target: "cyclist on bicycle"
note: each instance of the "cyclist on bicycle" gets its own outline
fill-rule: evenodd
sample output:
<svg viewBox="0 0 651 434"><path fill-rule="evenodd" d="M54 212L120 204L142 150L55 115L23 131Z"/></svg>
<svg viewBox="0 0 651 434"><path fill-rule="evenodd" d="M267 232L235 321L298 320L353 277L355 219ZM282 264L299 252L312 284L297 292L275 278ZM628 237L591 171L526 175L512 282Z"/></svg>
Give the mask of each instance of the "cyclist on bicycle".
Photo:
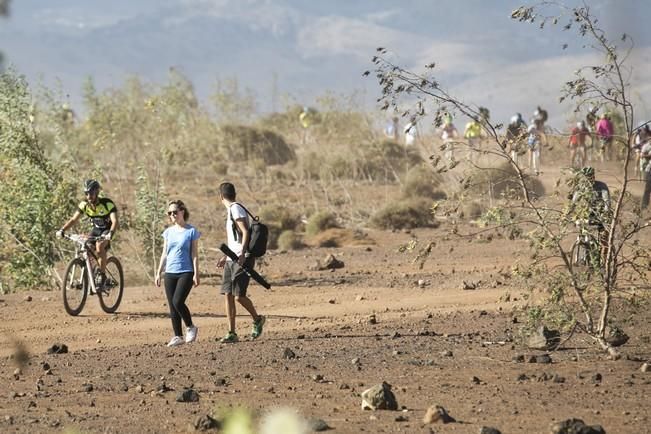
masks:
<svg viewBox="0 0 651 434"><path fill-rule="evenodd" d="M605 160L611 161L612 157L612 144L614 136L614 127L612 122L608 113L602 113L600 120L596 124L596 133L599 141L601 154L600 158L602 162Z"/></svg>
<svg viewBox="0 0 651 434"><path fill-rule="evenodd" d="M506 141L511 158L518 165L518 157L522 149L521 142L523 142L526 135L527 126L523 119L521 113L517 113L513 116L512 116L506 130Z"/></svg>
<svg viewBox="0 0 651 434"><path fill-rule="evenodd" d="M589 166L581 169L580 174L574 186L574 191L572 195L572 202L569 214L573 213L576 220L587 220L588 226L596 229L601 251L601 257L604 257L608 236L608 225L610 221L610 195L608 187L605 183L595 179L595 172L594 168Z"/></svg>
<svg viewBox="0 0 651 434"><path fill-rule="evenodd" d="M81 201L73 216L57 231L57 236L62 237L67 229L72 226L84 215L88 217L94 227L88 235L93 238L104 238L96 240L95 246L98 257L98 262L100 269L100 278L103 283L104 279L107 256L107 251L118 225L117 207L112 200L106 197L99 197L100 185L98 181L93 179L89 179L84 182L84 189L86 200Z"/></svg>
<svg viewBox="0 0 651 434"><path fill-rule="evenodd" d="M572 130L569 140L570 154L570 167L582 167L586 159L586 143L589 136L590 138L590 132L584 121L579 121Z"/></svg>

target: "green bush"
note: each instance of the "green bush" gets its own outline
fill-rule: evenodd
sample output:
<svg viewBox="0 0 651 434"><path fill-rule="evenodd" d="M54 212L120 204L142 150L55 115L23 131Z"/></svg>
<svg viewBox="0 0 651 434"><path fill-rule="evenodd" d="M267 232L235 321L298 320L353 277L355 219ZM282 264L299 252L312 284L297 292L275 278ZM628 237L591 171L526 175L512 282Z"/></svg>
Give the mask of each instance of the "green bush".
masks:
<svg viewBox="0 0 651 434"><path fill-rule="evenodd" d="M436 173L429 167L423 165L419 165L410 170L407 175L402 188L403 197L408 198L416 198L420 197L429 199L438 200L446 199L447 195L439 187L442 181L442 176Z"/></svg>
<svg viewBox="0 0 651 434"><path fill-rule="evenodd" d="M282 250L295 250L303 248L305 246L300 235L295 232L291 230L284 230L279 236L277 242L278 248Z"/></svg>
<svg viewBox="0 0 651 434"><path fill-rule="evenodd" d="M58 257L54 239L54 232L62 223L62 219L72 215L75 204L74 184L67 166L55 167L47 157L33 122L30 92L24 79L11 71L0 74L0 209L5 210L0 225L0 255L3 265L0 269L0 286L9 282L19 289L52 284L50 277L54 262Z"/></svg>
<svg viewBox="0 0 651 434"><path fill-rule="evenodd" d="M313 236L327 229L339 227L335 216L331 213L327 211L321 211L312 215L308 220L306 227L306 232L308 236Z"/></svg>
<svg viewBox="0 0 651 434"><path fill-rule="evenodd" d="M410 229L420 227L438 227L439 223L435 219L432 213L431 207L432 205L431 201L424 199L409 199L402 201L391 203L384 207L374 214L371 220L371 225L380 229Z"/></svg>

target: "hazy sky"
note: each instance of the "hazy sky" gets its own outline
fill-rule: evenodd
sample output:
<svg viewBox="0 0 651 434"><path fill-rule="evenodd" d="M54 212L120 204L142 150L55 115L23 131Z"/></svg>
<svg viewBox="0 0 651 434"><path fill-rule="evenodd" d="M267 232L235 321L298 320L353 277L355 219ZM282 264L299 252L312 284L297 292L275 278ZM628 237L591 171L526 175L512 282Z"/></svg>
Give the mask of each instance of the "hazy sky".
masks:
<svg viewBox="0 0 651 434"><path fill-rule="evenodd" d="M560 88L578 66L598 61L572 32L564 32L557 27L541 30L535 25L517 23L509 18L511 10L525 2L506 0L404 0L400 2L385 0L111 0L12 0L10 19L0 20L0 47L8 61L33 82L58 83L73 105L78 106L81 84L86 76L92 76L100 89L121 84L127 76L136 74L149 81L161 83L172 65L192 80L202 101L206 101L217 79L234 77L257 93L262 110L270 110L280 94L288 94L296 103L311 104L315 96L330 90L341 92L362 91L365 106L371 107L379 94L374 80L361 78L361 72L372 67L370 60L377 46L388 47L400 64L416 70L435 60L440 81L465 100L490 107L497 119L505 119L518 110L528 117L538 103L549 109L552 122L562 127L571 115L571 107L556 105ZM648 112L643 103L651 101L651 84L644 73L651 57L651 36L647 17L651 16L650 0L596 0L587 2L611 34L630 33L636 42L633 94L642 112ZM560 49L563 43L569 43L567 51Z"/></svg>

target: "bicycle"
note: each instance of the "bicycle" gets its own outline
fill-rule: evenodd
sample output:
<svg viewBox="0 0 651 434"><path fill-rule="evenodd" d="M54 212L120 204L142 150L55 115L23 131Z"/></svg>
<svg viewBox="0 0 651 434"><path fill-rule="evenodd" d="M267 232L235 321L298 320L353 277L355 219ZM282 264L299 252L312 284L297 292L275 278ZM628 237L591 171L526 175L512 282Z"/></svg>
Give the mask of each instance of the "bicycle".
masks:
<svg viewBox="0 0 651 434"><path fill-rule="evenodd" d="M118 308L122 298L124 286L123 270L120 261L114 255L107 258L105 274L101 274L98 266L97 257L94 247L91 243L106 240L106 237L92 237L76 234L64 234L63 237L75 243L75 256L68 264L64 276L62 288L63 301L66 312L72 316L77 316L82 310L89 294L98 295L100 306L105 313L114 313Z"/></svg>
<svg viewBox="0 0 651 434"><path fill-rule="evenodd" d="M582 274L590 275L591 271L598 268L600 263L600 245L594 234L596 227L595 225L590 225L588 220L582 219L575 222L578 231L576 239L571 249L571 257L572 271L576 271Z"/></svg>

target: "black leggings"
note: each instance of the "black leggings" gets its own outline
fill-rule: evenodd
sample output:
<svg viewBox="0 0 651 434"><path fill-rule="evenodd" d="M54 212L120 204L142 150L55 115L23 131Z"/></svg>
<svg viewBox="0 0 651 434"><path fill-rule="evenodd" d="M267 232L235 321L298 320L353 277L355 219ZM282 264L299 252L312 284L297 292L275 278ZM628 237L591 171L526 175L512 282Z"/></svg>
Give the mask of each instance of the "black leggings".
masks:
<svg viewBox="0 0 651 434"><path fill-rule="evenodd" d="M166 294L170 311L170 316L175 336L182 336L181 320L182 318L188 328L193 325L191 315L189 310L185 303L188 296L193 285L193 272L187 273L165 273L164 281Z"/></svg>

